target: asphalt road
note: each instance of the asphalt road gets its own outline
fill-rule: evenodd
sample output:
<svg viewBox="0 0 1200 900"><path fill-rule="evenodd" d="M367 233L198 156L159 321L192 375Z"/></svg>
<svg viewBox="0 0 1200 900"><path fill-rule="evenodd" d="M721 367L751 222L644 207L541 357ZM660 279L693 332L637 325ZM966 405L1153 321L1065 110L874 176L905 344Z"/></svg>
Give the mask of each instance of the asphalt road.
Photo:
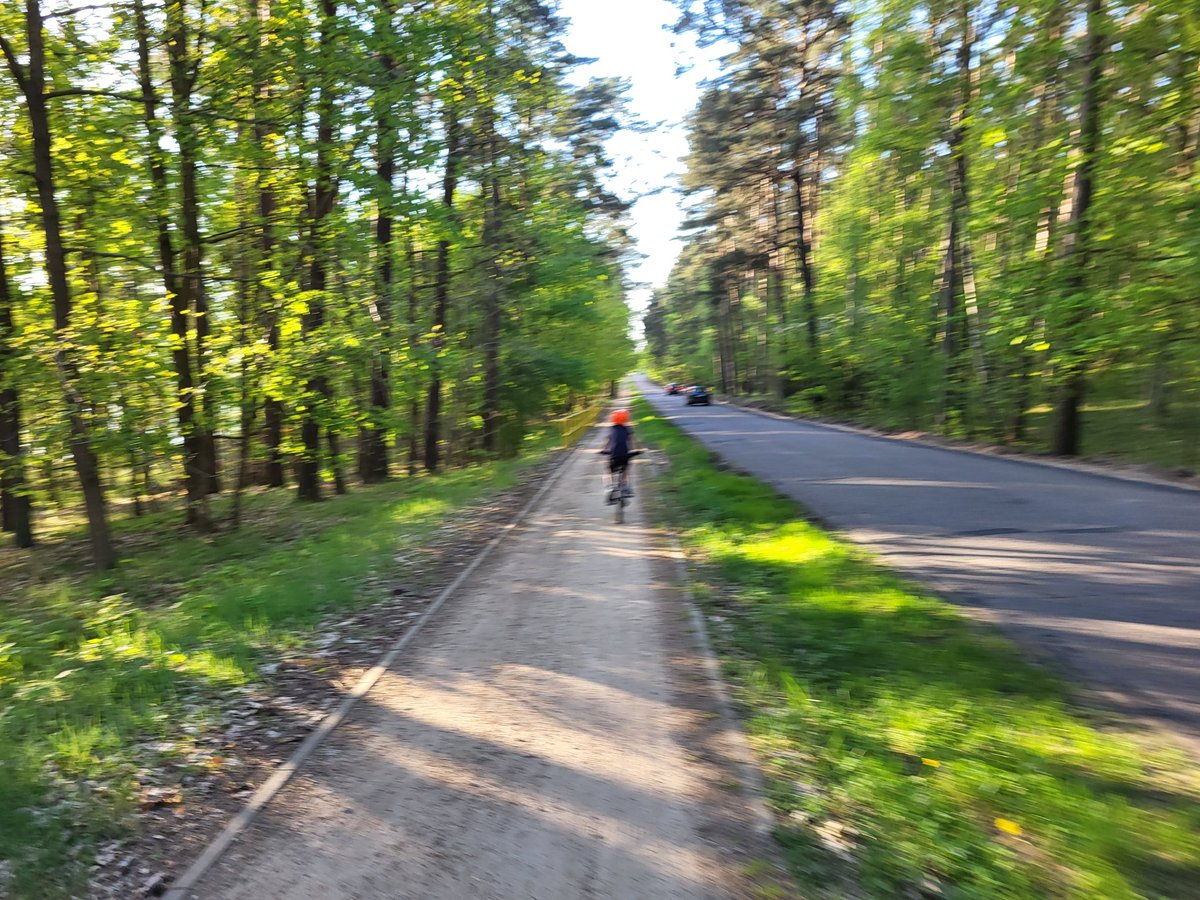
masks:
<svg viewBox="0 0 1200 900"><path fill-rule="evenodd" d="M1139 484L998 457L967 453L847 431L814 423L776 419L726 406L688 407L639 376L638 385L654 407L736 467L765 480L886 561L996 623L1039 658L1053 662L1078 677L1123 712L1163 725L1200 753L1200 494L1163 486Z"/></svg>

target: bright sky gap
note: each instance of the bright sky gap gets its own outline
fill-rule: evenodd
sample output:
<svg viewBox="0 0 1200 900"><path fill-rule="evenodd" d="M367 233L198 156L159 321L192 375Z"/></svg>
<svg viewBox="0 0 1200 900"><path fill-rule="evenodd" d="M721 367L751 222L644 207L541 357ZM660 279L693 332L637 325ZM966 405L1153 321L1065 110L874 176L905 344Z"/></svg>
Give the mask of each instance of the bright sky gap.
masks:
<svg viewBox="0 0 1200 900"><path fill-rule="evenodd" d="M611 185L622 197L638 197L631 214L632 234L644 259L627 273L635 288L628 299L639 318L646 306L652 289L665 281L680 249L676 236L684 216L679 183L688 146L684 120L698 102L701 82L718 74L718 50L697 47L693 34L677 35L671 30L678 17L678 8L666 0L562 0L560 11L571 23L565 42L568 51L596 61L580 69L576 77L581 82L594 77L617 77L629 80L629 112L656 127L646 132L623 131L609 143L616 169ZM634 328L640 334L640 321Z"/></svg>

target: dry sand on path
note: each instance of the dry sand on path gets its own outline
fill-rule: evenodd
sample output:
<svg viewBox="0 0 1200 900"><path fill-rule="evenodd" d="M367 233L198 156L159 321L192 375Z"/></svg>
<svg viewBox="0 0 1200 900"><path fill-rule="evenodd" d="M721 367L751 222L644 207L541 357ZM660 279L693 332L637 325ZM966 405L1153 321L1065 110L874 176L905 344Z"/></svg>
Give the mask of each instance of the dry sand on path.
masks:
<svg viewBox="0 0 1200 900"><path fill-rule="evenodd" d="M722 898L759 896L758 878L772 878L773 896L784 896L767 860L774 854L735 775L741 737L724 725L691 634L673 563L636 499L624 526L615 526L599 490L600 464L593 441L573 458L531 517L465 585L289 785L188 896L223 900L379 898L545 898Z"/></svg>

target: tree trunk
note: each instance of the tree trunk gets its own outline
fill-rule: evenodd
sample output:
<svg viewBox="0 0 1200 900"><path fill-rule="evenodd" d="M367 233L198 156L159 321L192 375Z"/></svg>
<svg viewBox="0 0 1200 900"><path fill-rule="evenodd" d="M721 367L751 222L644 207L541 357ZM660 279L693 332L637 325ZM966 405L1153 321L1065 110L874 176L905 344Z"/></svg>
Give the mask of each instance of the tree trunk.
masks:
<svg viewBox="0 0 1200 900"><path fill-rule="evenodd" d="M322 229L325 218L332 209L335 194L332 178L333 108L332 86L323 82L318 89L318 117L316 137L316 166L308 249L310 255L307 289L315 294L302 318L302 334L306 340L319 339L319 333L325 323L325 298L321 295L328 287ZM327 377L322 373L310 378L306 385L306 406L301 431L304 450L298 465L298 495L301 500L316 501L321 500L320 467L320 413L327 408L331 398L331 388ZM326 61L331 50L332 32L337 12L336 0L322 0L322 17L319 53Z"/></svg>
<svg viewBox="0 0 1200 900"><path fill-rule="evenodd" d="M713 372L721 393L732 393L728 373L726 331L724 319L724 308L727 302L727 293L724 275L712 271L709 278L709 288L708 295L711 326L716 336L715 356Z"/></svg>
<svg viewBox="0 0 1200 900"><path fill-rule="evenodd" d="M502 252L500 236L500 178L498 168L498 145L494 96L489 96L484 104L483 135L485 157L484 194L484 213L482 239L487 255L487 282L484 292L484 390L482 414L483 424L483 449L490 454L497 453L500 425L500 355L502 316L502 292L500 258ZM490 0L487 9L492 45L496 44L494 15Z"/></svg>
<svg viewBox="0 0 1200 900"><path fill-rule="evenodd" d="M296 468L297 492L298 499L315 502L321 500L320 467L320 428L315 411L305 408L305 416L301 425L301 438L304 448L302 457L298 460ZM320 391L319 379L311 379L306 386L310 404Z"/></svg>
<svg viewBox="0 0 1200 900"><path fill-rule="evenodd" d="M136 517L142 517L145 513L145 506L143 502L143 482L141 473L142 467L140 460L140 454L131 447L128 454L130 469L130 476L129 481L130 493L134 506L134 513Z"/></svg>
<svg viewBox="0 0 1200 900"><path fill-rule="evenodd" d="M249 481L249 472L251 437L257 410L253 395L249 387L250 377L248 361L242 361L242 385L240 403L240 428L238 444L238 464L230 517L230 526L233 531L240 527L243 495Z"/></svg>
<svg viewBox="0 0 1200 900"><path fill-rule="evenodd" d="M722 378L726 386L725 390L731 394L740 391L737 361L737 346L734 318L739 294L738 275L727 278L726 289L723 294L720 315L721 330L724 336L724 351L722 355Z"/></svg>
<svg viewBox="0 0 1200 900"><path fill-rule="evenodd" d="M361 432L360 475L364 482L376 482L388 479L389 466L387 417L391 406L390 365L394 284L393 217L396 128L390 115L387 93L376 97L377 188L380 194L377 204L376 237L378 259L377 272L378 281L375 305L378 318L381 348L372 363L370 377L371 422ZM395 79L395 60L385 51L380 58L385 90ZM385 3L386 32L391 35L391 3Z"/></svg>
<svg viewBox="0 0 1200 900"><path fill-rule="evenodd" d="M484 366L483 445L488 454L497 452L500 423L500 357L502 314L502 292L500 262L499 215L500 197L499 178L496 167L494 122L490 122L491 132L488 136L490 173L487 178L483 240L488 250L488 279L484 294L485 303L484 342L485 359Z"/></svg>
<svg viewBox="0 0 1200 900"><path fill-rule="evenodd" d="M1026 436L1027 418L1027 411L1031 403L1032 359L1031 354L1022 348L1017 379L1014 407L1014 417L1011 432L1013 442L1023 442Z"/></svg>
<svg viewBox="0 0 1200 900"><path fill-rule="evenodd" d="M956 59L959 97L951 116L948 143L950 159L950 204L946 238L944 242L939 305L943 316L942 349L945 362L941 419L945 423L953 412L962 411L964 401L960 358L964 344L965 318L958 301L966 296L965 278L966 262L964 257L968 191L968 167L965 141L971 95L970 61L975 36L968 3L962 2L959 8L960 13L961 41Z"/></svg>
<svg viewBox="0 0 1200 900"><path fill-rule="evenodd" d="M197 162L200 151L200 139L192 101L198 69L195 58L189 51L190 37L183 0L169 0L166 6L167 33L166 38L172 101L172 110L181 199L182 267L170 277L174 282L173 325L178 339L182 330L183 348L175 350L177 368L181 355L191 353L187 336L187 318L195 319L195 335L188 403L192 419L188 426L193 444L190 455L195 469L187 479L198 481L197 489L207 495L219 491L216 453L212 419L214 411L211 395L205 390L197 411L194 394L203 389L206 346L210 328L203 276L203 245L199 226L200 211L197 178ZM152 82L147 96L147 83L150 77L148 70L143 77L143 105L154 100ZM152 160L161 158L156 144L151 148ZM174 320L181 310L184 320L180 326ZM146 112L148 126L153 120L152 108ZM192 516L193 504L189 501L189 520Z"/></svg>
<svg viewBox="0 0 1200 900"><path fill-rule="evenodd" d="M99 462L91 444L86 417L86 403L78 389L78 369L71 347L70 329L72 305L65 251L62 237L60 213L55 193L52 149L53 141L45 90L45 67L43 21L38 0L26 0L25 23L28 62L22 66L8 41L3 40L1 46L11 72L26 101L33 155L34 172L45 242L45 268L52 298L57 343L54 357L64 395L68 420L69 442L84 498L93 558L98 568L109 568L116 564L108 523L106 502L100 477Z"/></svg>
<svg viewBox="0 0 1200 900"><path fill-rule="evenodd" d="M1056 57L1046 67L1044 80L1035 95L1038 101L1038 114L1036 118L1033 145L1039 148L1058 140L1062 117L1059 89L1060 76ZM1062 197L1055 183L1043 178L1048 187L1048 195L1045 205L1041 208L1032 240L1031 257L1049 265L1053 262L1053 245L1055 237L1055 226ZM1027 425L1027 411L1032 401L1032 372L1034 361L1027 342L1019 345L1018 382L1014 403L1012 436L1015 441L1025 440ZM1061 40L1062 21L1066 11L1056 6L1047 19L1047 37L1052 44ZM1040 297L1032 302L1025 324L1032 331L1040 318L1044 324L1045 309L1044 302Z"/></svg>
<svg viewBox="0 0 1200 900"><path fill-rule="evenodd" d="M1099 148L1100 122L1099 91L1103 68L1102 0L1089 0L1087 8L1087 32L1085 42L1085 68L1079 112L1080 156L1075 175L1070 214L1063 240L1061 260L1068 270L1066 285L1068 311L1066 335L1068 342L1063 378L1056 407L1053 451L1058 454L1072 456L1080 453L1082 432L1081 411L1086 389L1085 360L1078 333L1088 316L1088 305L1082 296L1087 283L1087 269L1090 262L1091 248L1089 215L1094 189L1094 171Z"/></svg>
<svg viewBox="0 0 1200 900"><path fill-rule="evenodd" d="M31 501L26 490L26 481L21 438L21 409L19 391L12 365L15 324L13 314L14 297L8 277L2 238L0 234L0 529L14 534L16 546L26 549L34 544L31 516Z"/></svg>
<svg viewBox="0 0 1200 900"><path fill-rule="evenodd" d="M149 30L143 0L136 0L133 7L137 40L138 68L144 124L147 131L147 149L150 166L152 204L155 215L158 254L165 290L169 299L171 332L174 338L172 356L176 379L176 414L182 441L187 524L206 531L210 525L206 499L207 495L195 410L195 394L191 360L188 294L176 272L176 254L171 235L171 227L167 211L172 204L160 142L163 134L157 115L158 101L151 70Z"/></svg>
<svg viewBox="0 0 1200 900"><path fill-rule="evenodd" d="M770 242L768 268L768 293L773 310L774 328L768 323L767 329L774 332L770 337L767 348L769 389L777 401L783 401L787 395L787 377L784 371L789 361L785 291L782 266L783 240L781 233L779 211L779 183L773 176L769 181L769 202L768 209L770 233Z"/></svg>
<svg viewBox="0 0 1200 900"><path fill-rule="evenodd" d="M410 222L406 228L405 246L406 262L408 270L408 294L407 311L409 332L408 336L410 357L415 357L420 343L418 279L417 264L418 257L415 250L412 226ZM420 398L420 386L419 381L411 387L408 429L407 473L410 477L416 475L420 451L419 424L421 420ZM405 180L405 190L407 194L407 174Z"/></svg>
<svg viewBox="0 0 1200 900"><path fill-rule="evenodd" d="M1158 337L1149 376L1148 395L1149 411L1156 421L1165 422L1172 411L1172 395L1171 384L1176 368L1177 345L1184 335L1183 313L1173 310L1166 328ZM1195 87L1192 93L1193 111L1179 129L1179 163L1177 167L1177 177L1182 184L1191 184L1195 174L1198 152L1200 148L1200 76L1200 65L1194 73Z"/></svg>
<svg viewBox="0 0 1200 900"><path fill-rule="evenodd" d="M279 312L263 277L274 269L274 234L273 219L277 206L273 182L269 168L271 127L264 109L271 99L266 80L259 78L254 85L255 104L253 133L259 169L257 191L259 228L258 295L258 310L267 339L267 349L272 361L280 348ZM283 400L267 396L263 401L264 428L267 457L263 481L267 487L285 487L285 467L281 448L285 414ZM270 0L248 0L251 15L255 19L260 49L267 47L267 36L263 30L270 20Z"/></svg>
<svg viewBox="0 0 1200 900"><path fill-rule="evenodd" d="M803 171L798 161L793 167L791 174L794 188L796 215L796 241L797 261L802 281L807 340L810 352L814 358L818 347L818 325L815 307L815 276L810 245L807 234L805 186Z"/></svg>
<svg viewBox="0 0 1200 900"><path fill-rule="evenodd" d="M747 279L753 284L753 272L740 274L735 282L737 288L730 297L730 340L733 351L732 356L734 370L733 379L740 392L747 394L753 393L754 388L749 379L750 359L752 349L746 337L745 308L742 301ZM746 362L742 363L742 348L746 348Z"/></svg>
<svg viewBox="0 0 1200 900"><path fill-rule="evenodd" d="M282 400L274 397L267 397L264 401L264 415L265 441L268 451L264 482L269 487L284 487L286 483L285 467L281 450L285 412ZM273 338L268 340L268 349L278 349L278 332L273 326L269 333Z"/></svg>
<svg viewBox="0 0 1200 900"><path fill-rule="evenodd" d="M334 477L335 493L340 496L348 493L347 484L343 472L339 438L335 429L331 427L326 429L326 435L332 473Z"/></svg>
<svg viewBox="0 0 1200 900"><path fill-rule="evenodd" d="M425 466L428 471L436 472L439 467L441 398L441 351L444 346L450 276L450 240L443 236L438 242L435 287L431 371L426 407ZM457 110L448 104L446 112L447 159L443 182L442 202L445 221L442 227L449 229L453 220L455 191L457 187L461 136Z"/></svg>
<svg viewBox="0 0 1200 900"><path fill-rule="evenodd" d="M254 392L251 386L251 374L250 355L248 351L250 324L254 317L251 311L250 295L252 290L250 276L251 266L248 259L248 251L243 240L241 255L241 280L239 288L239 340L243 350L240 366L240 425L238 443L238 461L231 505L230 526L233 531L240 527L243 494L248 484L248 472L250 456L251 438L257 406ZM250 230L247 222L243 221L243 228L248 235Z"/></svg>

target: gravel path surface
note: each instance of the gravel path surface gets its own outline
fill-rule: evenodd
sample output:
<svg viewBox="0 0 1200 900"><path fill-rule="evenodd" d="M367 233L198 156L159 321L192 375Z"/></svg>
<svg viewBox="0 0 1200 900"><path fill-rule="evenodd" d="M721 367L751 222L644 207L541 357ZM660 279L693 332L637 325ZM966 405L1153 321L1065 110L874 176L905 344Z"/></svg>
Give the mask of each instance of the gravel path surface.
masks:
<svg viewBox="0 0 1200 900"><path fill-rule="evenodd" d="M737 468L766 481L896 567L977 610L980 616L998 624L1037 656L1075 674L1120 710L1164 727L1200 754L1200 494L1163 486L1145 485L1023 462L886 439L814 423L773 418L728 406L685 407L681 398L667 397L644 377L636 383L658 410Z"/></svg>
<svg viewBox="0 0 1200 900"><path fill-rule="evenodd" d="M489 898L731 898L758 896L750 878L771 869L772 849L734 775L741 736L724 725L689 630L686 608L666 545L645 521L639 497L624 526L616 526L600 495L598 457L578 452L525 526L475 573L290 784L190 895L205 898L448 898L474 900Z"/></svg>

